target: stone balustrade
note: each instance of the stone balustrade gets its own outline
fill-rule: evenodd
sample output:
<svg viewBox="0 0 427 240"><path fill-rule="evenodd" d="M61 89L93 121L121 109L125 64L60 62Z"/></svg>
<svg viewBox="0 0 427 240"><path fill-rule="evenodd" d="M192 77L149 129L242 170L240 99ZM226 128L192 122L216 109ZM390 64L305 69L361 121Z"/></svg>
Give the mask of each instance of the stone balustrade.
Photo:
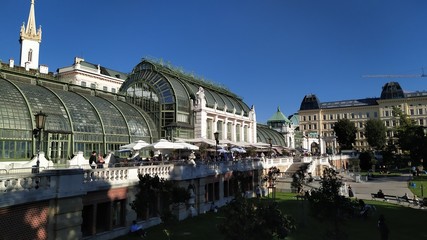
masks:
<svg viewBox="0 0 427 240"><path fill-rule="evenodd" d="M139 182L138 174L142 174L157 175L161 178L179 181L200 178L224 173L232 171L247 171L257 169L267 169L273 166L279 166L286 169L293 163L292 157L281 158L265 159L264 161L252 160L229 161L204 163L198 162L195 165L191 164L166 164L142 166L120 167L93 169L78 169L74 168L66 169L49 169L41 171L40 173L0 174L0 207L10 203L25 202L37 200L49 199L53 197L77 194L84 194L88 192L111 188L135 185ZM327 158L309 157L304 157L302 161L305 162L317 161L323 164L335 159L332 157ZM341 161L341 156L335 156L340 158Z"/></svg>

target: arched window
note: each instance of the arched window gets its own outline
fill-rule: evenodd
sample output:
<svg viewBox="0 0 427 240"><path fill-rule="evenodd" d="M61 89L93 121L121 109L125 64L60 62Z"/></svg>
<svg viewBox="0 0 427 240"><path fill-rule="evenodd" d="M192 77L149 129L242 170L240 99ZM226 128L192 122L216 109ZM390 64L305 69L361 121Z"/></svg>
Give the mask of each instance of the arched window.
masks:
<svg viewBox="0 0 427 240"><path fill-rule="evenodd" d="M28 53L28 62L32 62L32 57L33 51L31 48Z"/></svg>

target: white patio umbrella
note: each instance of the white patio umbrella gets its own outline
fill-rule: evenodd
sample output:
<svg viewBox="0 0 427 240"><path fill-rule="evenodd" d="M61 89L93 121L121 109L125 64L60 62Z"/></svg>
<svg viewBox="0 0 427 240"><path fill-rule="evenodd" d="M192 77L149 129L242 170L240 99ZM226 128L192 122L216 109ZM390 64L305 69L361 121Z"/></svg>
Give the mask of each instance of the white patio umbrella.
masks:
<svg viewBox="0 0 427 240"><path fill-rule="evenodd" d="M187 143L181 140L180 140L173 143L183 146L183 149L192 150L199 150L199 147L195 145Z"/></svg>
<svg viewBox="0 0 427 240"><path fill-rule="evenodd" d="M246 153L246 150L242 148L234 147L230 149L230 151L235 152L242 153Z"/></svg>
<svg viewBox="0 0 427 240"><path fill-rule="evenodd" d="M168 149L184 149L184 147L183 145L168 141L169 140L164 139L160 139L160 140L154 143L148 145L142 148L149 148L157 150Z"/></svg>
<svg viewBox="0 0 427 240"><path fill-rule="evenodd" d="M128 149L129 150L139 150L148 145L149 145L148 143L142 140L138 140L136 141L126 145L120 146L119 149L124 150Z"/></svg>
<svg viewBox="0 0 427 240"><path fill-rule="evenodd" d="M215 145L215 140L205 138L201 137L197 138L187 139L180 138L178 138L177 137L178 141L183 141L189 143L200 144L198 145L202 144Z"/></svg>

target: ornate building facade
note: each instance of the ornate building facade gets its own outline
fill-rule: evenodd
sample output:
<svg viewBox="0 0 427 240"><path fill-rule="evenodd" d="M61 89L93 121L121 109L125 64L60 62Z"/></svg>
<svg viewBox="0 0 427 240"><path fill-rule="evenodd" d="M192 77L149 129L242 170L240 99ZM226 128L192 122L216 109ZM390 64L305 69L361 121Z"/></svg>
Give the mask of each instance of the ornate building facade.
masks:
<svg viewBox="0 0 427 240"><path fill-rule="evenodd" d="M413 120L417 124L421 126L427 126L427 91L404 92L402 88L398 82L390 82L383 85L380 97L329 102L320 102L316 95L306 95L301 104L299 112L300 128L306 138L307 144L305 145L310 151L314 145L320 145L321 153L338 153L339 149L333 129L334 124L340 119L348 119L357 127L356 142L353 149L360 151L364 151L371 149L364 134L366 121L370 119L379 119L383 121L388 130L387 135L388 139L393 141L395 136L394 127L398 126L399 122L396 116L393 115L392 107L398 107Z"/></svg>

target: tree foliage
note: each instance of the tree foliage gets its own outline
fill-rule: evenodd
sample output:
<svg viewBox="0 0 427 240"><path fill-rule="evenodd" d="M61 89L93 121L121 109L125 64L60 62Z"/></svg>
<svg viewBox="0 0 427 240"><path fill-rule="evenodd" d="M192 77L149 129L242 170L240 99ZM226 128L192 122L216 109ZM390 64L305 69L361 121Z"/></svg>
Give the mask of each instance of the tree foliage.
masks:
<svg viewBox="0 0 427 240"><path fill-rule="evenodd" d="M307 170L312 163L312 162L308 164L302 164L299 168L292 176L292 180L291 187L294 189L296 189L297 193L300 193L300 191L303 187L303 183L307 182L306 181L306 178ZM313 180L311 176L310 177L308 180L308 181L312 181Z"/></svg>
<svg viewBox="0 0 427 240"><path fill-rule="evenodd" d="M264 175L262 179L263 182L267 182L268 184L268 186L275 186L275 182L277 179L277 177L280 173L280 169L275 166L271 166L273 167L270 167L267 173L267 174Z"/></svg>
<svg viewBox="0 0 427 240"><path fill-rule="evenodd" d="M396 129L398 140L399 147L404 151L409 152L409 154L413 160L413 161L418 162L422 159L427 157L427 137L425 136L424 127L415 124L414 120L410 119L408 115L402 112L401 108L393 107L393 115L399 118L399 125Z"/></svg>
<svg viewBox="0 0 427 240"><path fill-rule="evenodd" d="M346 235L340 230L340 226L345 219L353 214L353 204L350 199L340 195L339 192L342 182L337 176L337 172L331 168L326 168L323 173L323 176L320 182L321 186L316 190L312 191L311 195L308 199L310 204L311 214L322 221L328 221L334 223L335 228L333 230L327 229L327 235L324 239L346 239Z"/></svg>
<svg viewBox="0 0 427 240"><path fill-rule="evenodd" d="M365 129L365 135L367 139L368 144L373 148L379 150L383 149L386 144L386 133L387 129L383 122L379 119L370 119L366 122Z"/></svg>
<svg viewBox="0 0 427 240"><path fill-rule="evenodd" d="M335 124L333 128L335 133L337 137L337 140L340 145L341 150L342 149L353 149L352 145L355 143L357 130L353 123L350 120L346 119L339 119Z"/></svg>
<svg viewBox="0 0 427 240"><path fill-rule="evenodd" d="M291 231L295 229L294 219L289 216L284 215L278 207L277 203L273 201L259 201L253 202L252 200L241 197L236 197L231 203L224 207L224 221L218 227L221 233L225 235L225 240L239 240L243 239L247 240L270 239L285 239Z"/></svg>
<svg viewBox="0 0 427 240"><path fill-rule="evenodd" d="M156 175L153 177L148 174L143 175L139 174L138 176L139 180L138 187L138 191L135 196L135 200L130 203L131 208L136 212L139 217L147 217L147 214L152 215L158 215L161 211L165 213L169 211L169 206L174 203L184 202L189 199L190 195L188 191L185 188L177 186L173 181L166 180Z"/></svg>
<svg viewBox="0 0 427 240"><path fill-rule="evenodd" d="M360 168L365 171L369 170L374 163L375 165L374 157L373 159L373 154L370 152L362 152L359 156L359 161L360 159L359 165L360 163Z"/></svg>

